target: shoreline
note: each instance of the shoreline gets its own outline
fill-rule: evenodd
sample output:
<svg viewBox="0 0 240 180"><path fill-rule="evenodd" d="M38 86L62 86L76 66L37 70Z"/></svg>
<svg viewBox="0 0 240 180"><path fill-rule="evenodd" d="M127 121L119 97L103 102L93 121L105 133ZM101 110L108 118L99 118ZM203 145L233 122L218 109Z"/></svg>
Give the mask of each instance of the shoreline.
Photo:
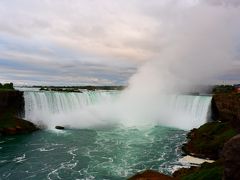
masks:
<svg viewBox="0 0 240 180"><path fill-rule="evenodd" d="M208 122L197 128L191 129L187 135L188 141L182 145L182 149L186 156L178 160L190 165L190 168L180 167L179 169L172 173L172 175L167 177L167 179L217 179L221 180L223 177L227 179L239 179L240 177L238 170L239 165L240 165L238 156L240 152L240 134L239 136L240 128L240 94L235 92L220 92L213 94L213 97L211 105L213 122ZM167 176L160 172L153 172L146 170L130 177L129 179L134 180L140 180L155 179L150 177L152 175L157 174Z"/></svg>
<svg viewBox="0 0 240 180"><path fill-rule="evenodd" d="M212 160L200 158L189 155L184 156L183 158L179 159L179 162L183 164L189 164L191 166L199 166L204 163L213 163L217 161L213 160Z"/></svg>

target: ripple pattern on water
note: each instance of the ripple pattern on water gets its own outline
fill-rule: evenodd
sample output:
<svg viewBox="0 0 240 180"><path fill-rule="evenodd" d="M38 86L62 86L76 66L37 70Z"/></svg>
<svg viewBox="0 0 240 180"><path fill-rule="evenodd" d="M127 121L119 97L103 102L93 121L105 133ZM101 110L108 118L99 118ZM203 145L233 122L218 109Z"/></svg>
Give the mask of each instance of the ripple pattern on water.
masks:
<svg viewBox="0 0 240 180"><path fill-rule="evenodd" d="M149 129L113 129L91 130L68 130L67 133L57 133L49 131L43 131L34 133L30 135L23 135L12 138L1 139L0 158L0 179L123 179L135 173L145 169L150 169L159 170L165 173L171 173L173 169L181 165L178 161L181 156L181 145L185 140L185 136L186 132L181 130L162 127L156 127Z"/></svg>

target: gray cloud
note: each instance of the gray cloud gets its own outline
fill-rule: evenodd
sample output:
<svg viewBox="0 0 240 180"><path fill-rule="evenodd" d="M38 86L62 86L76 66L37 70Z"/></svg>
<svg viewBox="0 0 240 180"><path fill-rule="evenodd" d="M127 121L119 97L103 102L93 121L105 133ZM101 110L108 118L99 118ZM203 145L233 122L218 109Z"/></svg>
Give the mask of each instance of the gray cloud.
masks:
<svg viewBox="0 0 240 180"><path fill-rule="evenodd" d="M5 63L4 67L13 72L11 79L7 71L1 71L0 76L1 80L12 80L14 76L17 82L31 82L27 76L32 76L35 78L34 83L38 82L37 77L39 77L39 82L48 81L52 83L60 76L62 83L97 83L118 84L127 83L129 77L135 72L136 68L146 62L158 59L159 62L164 61L164 52L170 48L178 53L175 42L189 48L193 52L191 56L196 60L189 62L182 57L181 60L176 59L169 63L169 71L175 72L184 79L188 75L183 68L178 67L185 66L194 69L193 72L199 71L199 75L204 68L209 72L210 67L214 65L216 61L209 60L206 66L200 55L202 52L191 47L192 44L199 43L196 49L205 48L205 42L209 36L203 33L212 33L214 39L220 39L218 43L229 43L228 40L236 37L224 36L230 34L237 34L232 32L234 29L224 27L231 27L235 22L235 31L239 31L239 24L236 22L239 15L239 0L205 0L201 1L193 0L166 0L160 1L156 0L146 1L135 0L127 1L118 1L112 0L106 1L90 0L92 1L78 0L37 0L33 1L29 0L14 0L10 1L4 0L0 3L0 59L1 67ZM219 68L218 72L226 71L237 71L223 63ZM13 62L22 68L18 67L13 63L6 66L6 61ZM225 54L219 53L217 57L206 57L209 58L218 58ZM211 49L214 44L209 43L209 52ZM36 74L29 70L31 68L35 69ZM17 70L18 74L13 73ZM195 12L193 17L190 16ZM212 7L208 7L210 3ZM229 7L234 9L229 10Z"/></svg>
<svg viewBox="0 0 240 180"><path fill-rule="evenodd" d="M240 6L240 1L238 0L205 0L206 2L212 5L219 6L231 6L236 7Z"/></svg>

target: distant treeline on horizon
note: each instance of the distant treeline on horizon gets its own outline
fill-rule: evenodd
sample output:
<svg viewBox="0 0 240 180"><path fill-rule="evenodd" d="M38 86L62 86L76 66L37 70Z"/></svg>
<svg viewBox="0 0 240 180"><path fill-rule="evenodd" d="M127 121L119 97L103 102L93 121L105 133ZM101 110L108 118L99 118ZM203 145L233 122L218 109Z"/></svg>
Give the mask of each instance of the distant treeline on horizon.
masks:
<svg viewBox="0 0 240 180"><path fill-rule="evenodd" d="M9 82L11 83L3 83L5 84L0 83L0 89L3 90L14 90L14 88L13 83Z"/></svg>
<svg viewBox="0 0 240 180"><path fill-rule="evenodd" d="M91 90L91 91L98 90L122 90L126 88L128 86L122 85L117 85L111 86L113 85L96 86L92 85L74 86L49 86L36 85L28 86L24 85L26 86L19 86L17 87L35 88L39 88L40 90L53 91L69 91L76 92L80 89ZM217 93L240 92L240 84L235 84L233 85L208 85L203 86L195 87L195 89L190 92L187 92L187 94L201 94L201 90L202 91L205 93L211 94L212 93ZM8 83L0 83L0 89L3 90L14 90L14 86L12 82Z"/></svg>
<svg viewBox="0 0 240 180"><path fill-rule="evenodd" d="M94 90L122 90L126 88L126 86L95 86L90 85L86 86L31 86L29 87L44 89L44 88L47 89L57 88L62 89L64 88L69 89L79 89Z"/></svg>

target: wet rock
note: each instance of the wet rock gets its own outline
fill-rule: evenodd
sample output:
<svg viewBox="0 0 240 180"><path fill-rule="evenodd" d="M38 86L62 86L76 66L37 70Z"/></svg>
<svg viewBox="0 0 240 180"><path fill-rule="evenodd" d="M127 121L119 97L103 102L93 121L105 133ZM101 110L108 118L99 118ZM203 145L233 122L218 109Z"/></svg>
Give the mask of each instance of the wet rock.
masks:
<svg viewBox="0 0 240 180"><path fill-rule="evenodd" d="M3 135L9 135L24 134L33 132L39 130L39 128L37 127L32 123L28 121L15 117L13 117L10 121L9 119L10 123L9 122L8 126L2 127L0 129L0 134Z"/></svg>
<svg viewBox="0 0 240 180"><path fill-rule="evenodd" d="M240 132L240 94L234 93L223 93L221 94L216 94L213 96L212 105L212 112L214 120L218 120L224 122L230 122L234 128Z"/></svg>
<svg viewBox="0 0 240 180"><path fill-rule="evenodd" d="M19 117L24 116L24 101L23 92L19 91L11 90L4 90L0 91L0 134L3 135L11 135L27 133L32 132L39 129L34 125L34 124L25 120Z"/></svg>
<svg viewBox="0 0 240 180"><path fill-rule="evenodd" d="M194 171L200 168L196 166L192 166L189 168L181 168L177 170L173 173L173 177L179 178L188 175L186 174L190 174L194 172L196 172Z"/></svg>
<svg viewBox="0 0 240 180"><path fill-rule="evenodd" d="M55 129L64 130L65 128L66 127L60 126L55 126Z"/></svg>
<svg viewBox="0 0 240 180"><path fill-rule="evenodd" d="M151 170L146 170L146 171L139 173L138 173L135 175L129 178L128 180L171 180L176 179L170 176L168 176L159 172Z"/></svg>
<svg viewBox="0 0 240 180"><path fill-rule="evenodd" d="M239 172L240 166L240 134L236 136L235 136L232 138L226 143L225 144L223 149L224 167L224 179L227 180L239 180L240 178L240 170Z"/></svg>

